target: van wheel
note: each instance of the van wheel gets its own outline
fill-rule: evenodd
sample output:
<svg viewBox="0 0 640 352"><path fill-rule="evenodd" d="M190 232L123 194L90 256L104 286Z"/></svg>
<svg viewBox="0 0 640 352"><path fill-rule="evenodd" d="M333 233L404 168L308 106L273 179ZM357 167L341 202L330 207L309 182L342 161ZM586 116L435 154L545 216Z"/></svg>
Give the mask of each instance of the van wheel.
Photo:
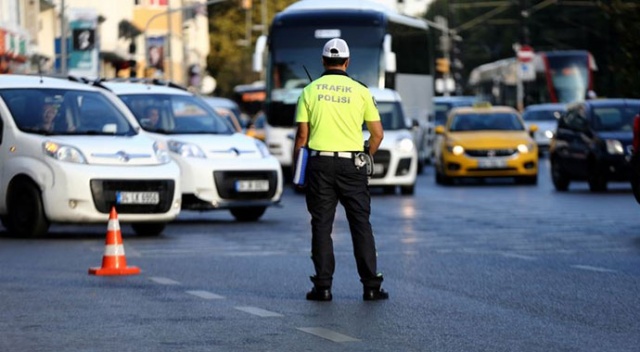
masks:
<svg viewBox="0 0 640 352"><path fill-rule="evenodd" d="M556 161L551 161L551 171L552 181L557 191L567 191L569 187L570 182L569 180L560 169Z"/></svg>
<svg viewBox="0 0 640 352"><path fill-rule="evenodd" d="M47 233L50 225L44 213L42 202L41 193L39 189L33 182L24 179L20 179L11 183L7 198L7 204L8 212L6 218L3 222L9 232L21 237L42 237Z"/></svg>
<svg viewBox="0 0 640 352"><path fill-rule="evenodd" d="M166 226L166 223L162 222L150 222L148 223L132 223L131 225L136 235L141 236L149 237L158 236L162 233Z"/></svg>
<svg viewBox="0 0 640 352"><path fill-rule="evenodd" d="M404 186L400 186L400 190L402 195L413 195L415 190L415 184L411 184L413 185Z"/></svg>
<svg viewBox="0 0 640 352"><path fill-rule="evenodd" d="M235 208L230 209L231 214L234 216L237 221L246 222L256 221L266 212L266 207L241 207Z"/></svg>

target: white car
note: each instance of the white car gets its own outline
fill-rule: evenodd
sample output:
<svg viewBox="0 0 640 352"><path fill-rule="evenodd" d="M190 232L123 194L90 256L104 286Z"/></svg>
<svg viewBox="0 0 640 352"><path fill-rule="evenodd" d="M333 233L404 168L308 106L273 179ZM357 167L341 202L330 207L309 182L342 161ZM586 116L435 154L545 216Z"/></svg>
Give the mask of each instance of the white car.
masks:
<svg viewBox="0 0 640 352"><path fill-rule="evenodd" d="M539 152L548 151L551 139L554 137L559 117L567 110L565 104L559 103L546 103L544 104L535 104L527 106L523 112L522 117L527 127L527 128L533 124L538 125L538 130L533 135L534 139L538 145Z"/></svg>
<svg viewBox="0 0 640 352"><path fill-rule="evenodd" d="M171 159L166 145L140 133L138 124L124 105L115 97L89 85L49 77L14 75L0 75L0 184L0 219L9 232L22 236L44 236L52 223L106 223L111 209L115 205L120 221L131 223L135 232L141 235L156 235L161 233L167 223L176 218L180 210L180 169Z"/></svg>
<svg viewBox="0 0 640 352"><path fill-rule="evenodd" d="M113 92L127 105L146 131L159 141L167 144L172 157L181 168L182 210L205 210L228 209L237 221L254 221L259 219L269 206L279 203L283 189L283 176L281 167L277 159L271 155L263 142L232 130L228 124L201 98L183 89L153 81L136 83L130 82L103 81L100 84ZM149 111L154 109L158 111L157 124L152 124L145 115Z"/></svg>
<svg viewBox="0 0 640 352"><path fill-rule="evenodd" d="M395 193L396 187L399 186L402 194L413 194L417 177L418 163L418 154L410 128L406 123L400 95L396 91L389 89L369 88L376 101L384 131L384 138L378 150L374 156L374 172L369 181L371 188L380 186L384 188L385 193ZM365 130L364 136L366 141L369 137L369 133Z"/></svg>

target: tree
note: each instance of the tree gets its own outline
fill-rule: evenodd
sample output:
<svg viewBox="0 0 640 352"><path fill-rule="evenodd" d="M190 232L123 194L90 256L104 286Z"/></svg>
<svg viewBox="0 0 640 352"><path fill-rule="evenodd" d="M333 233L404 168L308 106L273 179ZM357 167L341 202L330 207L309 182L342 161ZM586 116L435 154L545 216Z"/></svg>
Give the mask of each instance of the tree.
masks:
<svg viewBox="0 0 640 352"><path fill-rule="evenodd" d="M231 97L235 86L241 84L247 84L259 79L258 74L252 72L252 55L255 43L259 33L252 32L249 44L244 42L247 36L245 22L247 13L251 16L251 27L261 25L262 19L260 11L261 1L267 1L267 25L269 25L275 14L296 0L253 0L253 3L245 1L245 5L252 4L250 9L243 9L243 2L239 0L232 0L208 6L209 20L210 51L207 61L207 71L218 81L215 95Z"/></svg>

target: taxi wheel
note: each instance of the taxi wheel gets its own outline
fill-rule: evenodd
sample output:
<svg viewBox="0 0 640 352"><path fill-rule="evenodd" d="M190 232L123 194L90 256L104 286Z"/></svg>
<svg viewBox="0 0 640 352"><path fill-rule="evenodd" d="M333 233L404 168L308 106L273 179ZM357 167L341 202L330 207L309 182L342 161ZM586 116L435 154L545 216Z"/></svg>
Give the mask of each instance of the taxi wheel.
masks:
<svg viewBox="0 0 640 352"><path fill-rule="evenodd" d="M45 215L42 203L41 193L37 186L31 181L22 179L12 182L9 190L7 200L8 214L3 221L9 232L22 237L41 237L47 233L50 225Z"/></svg>
<svg viewBox="0 0 640 352"><path fill-rule="evenodd" d="M435 180L437 184L442 185L452 185L453 183L453 179L444 175L436 170L435 175Z"/></svg>
<svg viewBox="0 0 640 352"><path fill-rule="evenodd" d="M231 214L234 216L237 221L246 222L256 221L266 212L266 207L243 207L239 208L234 208L230 209Z"/></svg>
<svg viewBox="0 0 640 352"><path fill-rule="evenodd" d="M556 190L559 191L567 191L569 187L570 181L562 172L556 161L551 161L551 171L552 181Z"/></svg>
<svg viewBox="0 0 640 352"><path fill-rule="evenodd" d="M146 237L156 236L160 235L166 227L166 223L157 223L135 223L131 224L134 231L138 236L148 236Z"/></svg>

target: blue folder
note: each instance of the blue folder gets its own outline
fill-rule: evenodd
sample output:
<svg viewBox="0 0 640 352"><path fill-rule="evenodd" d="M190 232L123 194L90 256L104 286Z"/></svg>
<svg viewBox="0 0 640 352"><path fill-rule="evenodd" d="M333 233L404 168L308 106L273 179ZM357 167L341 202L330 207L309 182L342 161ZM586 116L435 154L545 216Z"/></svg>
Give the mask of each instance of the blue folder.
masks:
<svg viewBox="0 0 640 352"><path fill-rule="evenodd" d="M295 172L294 176L293 183L298 186L303 186L305 183L305 179L306 169L308 157L308 148L302 147L299 152L298 157L296 161L295 168Z"/></svg>

